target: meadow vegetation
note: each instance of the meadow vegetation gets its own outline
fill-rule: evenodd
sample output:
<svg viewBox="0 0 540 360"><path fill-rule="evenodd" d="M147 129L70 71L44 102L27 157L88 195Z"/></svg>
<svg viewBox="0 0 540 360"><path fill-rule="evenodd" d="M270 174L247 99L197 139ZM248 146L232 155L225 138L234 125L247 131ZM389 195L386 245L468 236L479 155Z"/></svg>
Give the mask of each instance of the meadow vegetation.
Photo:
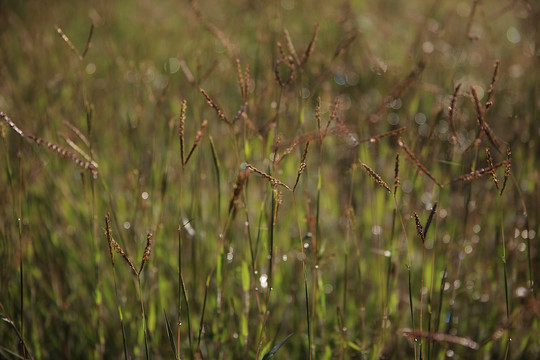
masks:
<svg viewBox="0 0 540 360"><path fill-rule="evenodd" d="M378 359L401 358L430 359L531 359L540 356L540 313L536 281L539 275L540 155L540 4L529 0L335 1L215 1L6 1L0 3L1 212L0 216L0 359L76 358L113 359Z"/></svg>

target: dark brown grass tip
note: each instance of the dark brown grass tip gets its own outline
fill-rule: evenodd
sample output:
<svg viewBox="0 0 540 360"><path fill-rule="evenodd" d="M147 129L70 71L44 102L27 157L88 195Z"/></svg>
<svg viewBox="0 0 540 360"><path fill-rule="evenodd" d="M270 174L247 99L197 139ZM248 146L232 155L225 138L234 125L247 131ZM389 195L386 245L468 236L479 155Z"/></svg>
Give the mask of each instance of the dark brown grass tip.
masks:
<svg viewBox="0 0 540 360"><path fill-rule="evenodd" d="M294 192L296 188L299 181L299 179L304 170L306 169L307 165L305 161L306 161L306 158L309 151L309 146L310 142L309 139L306 143L304 150L299 167L295 184L292 191Z"/></svg>
<svg viewBox="0 0 540 360"><path fill-rule="evenodd" d="M299 65L301 68L304 67L315 48L315 45L318 39L319 28L319 24L317 22L315 25L314 32L313 36L301 60Z"/></svg>
<svg viewBox="0 0 540 360"><path fill-rule="evenodd" d="M486 150L487 162L489 167L492 168L494 167L493 159L492 158L489 148L486 147L485 152ZM500 191L499 182L494 169L490 172L491 173L492 179L493 180L498 191Z"/></svg>
<svg viewBox="0 0 540 360"><path fill-rule="evenodd" d="M197 134L193 145L185 160L184 166L186 166L188 162L194 151L199 144L201 140L204 135L205 131L208 121L206 120L205 119L201 125L200 129Z"/></svg>
<svg viewBox="0 0 540 360"><path fill-rule="evenodd" d="M507 147L507 156L505 170L503 184L500 191L500 194L501 196L506 186L507 180L510 175L511 163L512 160L511 151L510 147Z"/></svg>
<svg viewBox="0 0 540 360"><path fill-rule="evenodd" d="M0 117L2 117L5 121L19 136L24 137L24 135L23 131L19 128L17 126L4 112L0 111Z"/></svg>
<svg viewBox="0 0 540 360"><path fill-rule="evenodd" d="M291 188L287 185L279 180L260 170L248 163L244 163L242 167L242 168L246 168L253 172L255 172L262 176L264 178L268 180L274 188L277 184L278 185L285 187L287 190L291 191Z"/></svg>
<svg viewBox="0 0 540 360"><path fill-rule="evenodd" d="M450 105L448 109L448 117L451 134L453 140L460 144L459 139L456 132L454 119L455 109L456 104L458 95L461 85L461 83L457 83L459 84L455 87L453 95L452 94Z"/></svg>
<svg viewBox="0 0 540 360"><path fill-rule="evenodd" d="M98 173L98 167L87 161L81 159L71 152L60 146L56 144L50 142L39 137L30 135L27 137L35 142L39 145L43 143L50 149L55 151L63 157L68 158L78 165L80 167L84 169L89 170L95 175L99 174Z"/></svg>
<svg viewBox="0 0 540 360"><path fill-rule="evenodd" d="M495 64L494 65L494 71L492 77L491 83L488 91L487 98L485 105L485 109L487 110L492 107L493 103L493 95L495 83L496 83L499 71L500 60L496 60Z"/></svg>
<svg viewBox="0 0 540 360"><path fill-rule="evenodd" d="M425 237L422 225L421 224L418 216L416 212L414 212L414 217L416 225L417 232L420 237L422 241L423 244L425 240Z"/></svg>
<svg viewBox="0 0 540 360"><path fill-rule="evenodd" d="M236 209L239 199L245 185L245 183L247 179L250 172L247 168L242 168L239 172L233 186L233 191L230 202L229 203L229 213L230 213Z"/></svg>
<svg viewBox="0 0 540 360"><path fill-rule="evenodd" d="M366 164L361 161L360 162L361 164L373 180L379 185L384 188L390 193L392 193L391 189L389 187L383 179L372 169Z"/></svg>
<svg viewBox="0 0 540 360"><path fill-rule="evenodd" d="M399 173L399 152L396 152L395 164L394 173L394 190L393 194L396 198L397 190L400 184Z"/></svg>
<svg viewBox="0 0 540 360"><path fill-rule="evenodd" d="M498 168L507 163L507 160L502 162L494 165L494 166L486 168L482 168L471 172L460 176L453 179L448 183L451 184L455 183L459 181L463 181L467 182L475 180L481 177L486 174L490 173L494 171Z"/></svg>
<svg viewBox="0 0 540 360"><path fill-rule="evenodd" d="M140 268L136 276L140 276L141 273L144 267L145 263L149 261L151 253L151 247L153 243L153 234L148 232L146 242L146 246L142 256Z"/></svg>
<svg viewBox="0 0 540 360"><path fill-rule="evenodd" d="M207 104L215 110L219 118L225 122L229 125L231 125L231 123L220 108L209 96L201 87L199 90L205 98L207 102Z"/></svg>
<svg viewBox="0 0 540 360"><path fill-rule="evenodd" d="M401 136L398 140L398 144L413 161L421 171L425 173L433 182L441 188L444 186L427 170L427 169L416 157L404 142Z"/></svg>

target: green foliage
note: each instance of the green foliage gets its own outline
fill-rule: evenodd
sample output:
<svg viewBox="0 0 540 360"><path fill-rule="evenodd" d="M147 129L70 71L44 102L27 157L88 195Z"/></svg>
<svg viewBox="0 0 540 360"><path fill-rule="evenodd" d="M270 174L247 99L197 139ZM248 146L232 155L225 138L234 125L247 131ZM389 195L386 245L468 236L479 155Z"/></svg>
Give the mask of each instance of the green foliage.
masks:
<svg viewBox="0 0 540 360"><path fill-rule="evenodd" d="M181 1L48 2L7 0L0 7L0 98L1 124L0 188L4 190L0 210L0 358L151 358L215 358L366 359L389 358L535 358L540 351L538 303L535 284L540 268L537 234L540 219L538 101L540 8L535 2L413 1ZM419 238L414 212L423 228L435 203L437 208L425 237ZM393 194L395 154L400 153L399 189ZM490 170L485 149L489 147L495 166ZM477 91L481 112L476 105L471 86ZM180 127L184 98L188 105ZM152 232L154 244L145 242Z"/></svg>

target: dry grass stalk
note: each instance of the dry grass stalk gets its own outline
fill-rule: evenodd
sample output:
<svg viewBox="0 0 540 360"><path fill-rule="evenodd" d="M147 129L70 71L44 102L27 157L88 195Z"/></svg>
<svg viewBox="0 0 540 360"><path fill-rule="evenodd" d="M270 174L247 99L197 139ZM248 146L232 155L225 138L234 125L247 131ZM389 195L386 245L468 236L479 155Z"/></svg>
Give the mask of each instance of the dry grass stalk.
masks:
<svg viewBox="0 0 540 360"><path fill-rule="evenodd" d="M482 168L460 176L453 179L448 184L452 184L459 181L472 181L477 179L481 177L486 174L490 173L494 171L498 168L507 163L507 161L502 162L494 165L494 166L486 168Z"/></svg>
<svg viewBox="0 0 540 360"><path fill-rule="evenodd" d="M313 52L315 48L315 45L318 39L319 28L319 24L317 23L316 22L313 36L301 60L299 64L300 68L303 68L307 62L309 58Z"/></svg>
<svg viewBox="0 0 540 360"><path fill-rule="evenodd" d="M345 38L339 43L334 52L333 59L337 58L337 57L347 49L357 37L357 33L348 33Z"/></svg>
<svg viewBox="0 0 540 360"><path fill-rule="evenodd" d="M144 267L145 263L149 261L151 253L151 248L153 241L153 234L148 232L146 242L146 246L142 256L140 268L137 274L138 278L139 277Z"/></svg>
<svg viewBox="0 0 540 360"><path fill-rule="evenodd" d="M257 173L269 181L269 182L273 185L271 186L280 185L291 191L291 188L287 185L279 180L260 170L248 163L245 163L245 167L251 171Z"/></svg>
<svg viewBox="0 0 540 360"><path fill-rule="evenodd" d="M460 337L443 333L422 332L417 330L407 329L403 329L399 331L402 335L412 339L424 338L429 340L460 345L475 350L479 349L480 345L476 342L468 338Z"/></svg>
<svg viewBox="0 0 540 360"><path fill-rule="evenodd" d="M443 186L427 169L416 157L404 142L402 138L401 137L397 140L399 145L413 161L421 171L425 173L435 184L442 188Z"/></svg>
<svg viewBox="0 0 540 360"><path fill-rule="evenodd" d="M494 166L493 161L489 148L485 147L487 148L485 149L487 158L488 165L491 169ZM498 178L497 177L494 170L491 171L492 178L498 191L500 191Z"/></svg>
<svg viewBox="0 0 540 360"><path fill-rule="evenodd" d="M415 68L400 82L385 96L375 111L370 114L367 119L372 122L377 122L383 112L387 109L391 102L395 99L401 98L403 94L415 81L423 71L427 63L423 58L417 64Z"/></svg>
<svg viewBox="0 0 540 360"><path fill-rule="evenodd" d="M184 166L186 166L189 160L195 149L199 144L201 140L204 135L207 124L208 123L205 119L201 125L200 129L197 134L193 145L185 160Z"/></svg>
<svg viewBox="0 0 540 360"><path fill-rule="evenodd" d="M397 190L400 184L399 173L399 152L396 152L395 164L394 175L394 189L393 194L395 198L397 191Z"/></svg>
<svg viewBox="0 0 540 360"><path fill-rule="evenodd" d="M438 202L435 202L432 208L429 216L425 226L423 230L423 235L425 239L428 230L430 226L433 219L433 217L436 212L437 206L438 206Z"/></svg>
<svg viewBox="0 0 540 360"><path fill-rule="evenodd" d="M359 143L369 142L373 143L381 139L389 136L393 136L398 135L407 130L407 127L402 127L391 131L380 134L367 138L360 140Z"/></svg>
<svg viewBox="0 0 540 360"><path fill-rule="evenodd" d="M289 33L287 29L285 27L284 32L284 34L287 46L287 48L289 52L295 61L297 65L300 65L300 60L295 49L293 44Z"/></svg>
<svg viewBox="0 0 540 360"><path fill-rule="evenodd" d="M23 132L4 112L0 111L0 117L2 117L6 122L19 136L23 137L25 136Z"/></svg>
<svg viewBox="0 0 540 360"><path fill-rule="evenodd" d="M82 58L84 58L86 55L88 51L91 47L91 40L93 35L94 29L94 25L92 22L91 27L89 33L89 34L85 48L82 54Z"/></svg>
<svg viewBox="0 0 540 360"><path fill-rule="evenodd" d="M448 109L448 117L451 134L453 140L460 144L459 139L456 132L454 120L455 108L459 91L462 83L458 83L458 84L455 88L454 92L451 99L450 105Z"/></svg>
<svg viewBox="0 0 540 360"><path fill-rule="evenodd" d="M377 184L384 188L390 193L392 193L391 189L389 187L383 179L372 169L366 164L361 161L360 162L360 163L364 168L366 171Z"/></svg>
<svg viewBox="0 0 540 360"><path fill-rule="evenodd" d="M79 59L79 60L83 60L83 57L78 50L77 50L68 37L62 30L61 28L55 25L55 28L57 32L70 49L71 50L72 50ZM93 33L93 29L92 27L92 31Z"/></svg>
<svg viewBox="0 0 540 360"><path fill-rule="evenodd" d="M108 212L105 218L106 226L105 232L108 242L109 246L109 250L112 263L114 267L114 252L118 253L126 262L128 264L135 275L138 276L138 273L129 257L113 237L110 222L110 216Z"/></svg>
<svg viewBox="0 0 540 360"><path fill-rule="evenodd" d="M207 102L207 104L215 110L219 118L226 122L229 126L231 123L220 108L209 96L201 87L199 90L205 98Z"/></svg>
<svg viewBox="0 0 540 360"><path fill-rule="evenodd" d="M71 131L75 133L80 140L88 147L90 147L90 143L86 136L74 125L68 121L66 120L63 121L63 122Z"/></svg>
<svg viewBox="0 0 540 360"><path fill-rule="evenodd" d="M474 146L479 144L483 133L485 133L492 144L500 153L500 145L495 136L495 135L487 123L485 122L484 111L479 99L476 89L471 85L471 93L474 100L476 110L477 118L477 122L479 126L475 140L469 146L464 152L467 152Z"/></svg>
<svg viewBox="0 0 540 360"><path fill-rule="evenodd" d="M487 110L492 107L493 103L493 93L495 84L498 76L499 70L500 60L496 60L494 67L494 71L492 77L491 83L488 91L487 98L485 105L485 109Z"/></svg>
<svg viewBox="0 0 540 360"><path fill-rule="evenodd" d="M416 225L417 232L421 239L423 244L425 241L425 237L422 225L421 224L418 216L416 212L413 212L414 216Z"/></svg>
<svg viewBox="0 0 540 360"><path fill-rule="evenodd" d="M55 151L62 156L70 159L74 162L79 166L84 169L90 170L94 175L98 175L98 168L91 163L87 161L81 159L71 152L64 148L56 144L50 142L39 137L34 136L31 135L27 137L34 141L39 145L43 143L50 149Z"/></svg>
<svg viewBox="0 0 540 360"><path fill-rule="evenodd" d="M275 76L276 80L280 86L281 88L288 86L294 79L296 74L295 71L295 67L293 59L289 57L285 57L287 58L280 58L276 60L274 68ZM280 67L282 64L286 67L289 68L290 72L289 77L285 80L282 79L280 75Z"/></svg>
<svg viewBox="0 0 540 360"><path fill-rule="evenodd" d="M484 123L484 131L492 145L496 148L496 150L500 153L502 152L501 149L500 145L495 135L490 126L486 123Z"/></svg>
<svg viewBox="0 0 540 360"><path fill-rule="evenodd" d="M296 188L299 181L299 179L304 170L306 169L307 165L305 161L309 150L309 139L306 143L302 157L298 171L296 180L292 191L294 192Z"/></svg>
<svg viewBox="0 0 540 360"><path fill-rule="evenodd" d="M505 162L506 165L505 170L503 184L500 191L500 194L501 196L506 186L507 180L510 174L511 164L512 157L511 156L511 151L510 147L507 147L507 158Z"/></svg>
<svg viewBox="0 0 540 360"><path fill-rule="evenodd" d="M179 132L180 148L182 165L183 167L185 166L184 147L185 149L184 136L184 126L186 117L187 101L184 99L182 102L180 115L179 128Z"/></svg>
<svg viewBox="0 0 540 360"><path fill-rule="evenodd" d="M245 185L245 183L247 179L250 172L249 170L241 169L238 174L234 184L233 187L233 191L230 202L229 203L229 213L236 210L239 199Z"/></svg>
<svg viewBox="0 0 540 360"><path fill-rule="evenodd" d="M67 136L61 135L60 135L67 143L74 150L82 156L86 161L90 163L97 168L98 168L98 164L83 150L69 138Z"/></svg>

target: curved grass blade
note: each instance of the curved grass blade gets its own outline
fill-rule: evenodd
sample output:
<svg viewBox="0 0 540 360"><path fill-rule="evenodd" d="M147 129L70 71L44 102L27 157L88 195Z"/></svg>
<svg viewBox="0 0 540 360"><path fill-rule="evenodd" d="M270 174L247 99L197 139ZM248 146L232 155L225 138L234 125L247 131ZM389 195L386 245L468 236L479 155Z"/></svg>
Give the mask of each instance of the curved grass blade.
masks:
<svg viewBox="0 0 540 360"><path fill-rule="evenodd" d="M174 338L170 325L170 323L166 314L165 310L163 310L164 315L166 323L166 327L168 338L176 360L180 360L179 359L175 342L174 343Z"/></svg>
<svg viewBox="0 0 540 360"><path fill-rule="evenodd" d="M262 360L267 360L273 357L275 354L285 343L293 334L292 332L291 334L290 334L278 344L275 346L268 352L263 356Z"/></svg>

